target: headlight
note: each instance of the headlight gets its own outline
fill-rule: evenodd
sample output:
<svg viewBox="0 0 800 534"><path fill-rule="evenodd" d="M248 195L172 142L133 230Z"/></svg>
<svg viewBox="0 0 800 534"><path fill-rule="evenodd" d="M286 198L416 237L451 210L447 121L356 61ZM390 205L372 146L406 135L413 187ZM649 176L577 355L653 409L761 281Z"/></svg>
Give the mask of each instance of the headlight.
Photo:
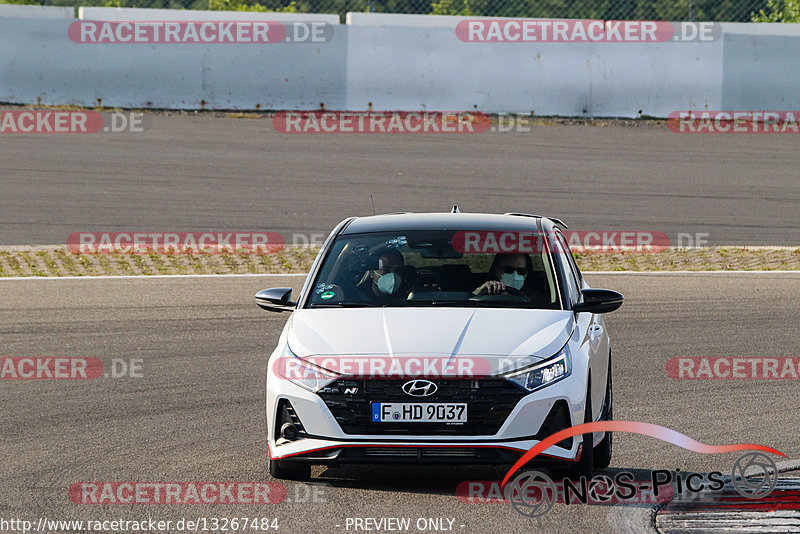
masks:
<svg viewBox="0 0 800 534"><path fill-rule="evenodd" d="M315 392L323 388L340 377L339 375L308 362L300 358L293 354L287 345L282 355L278 364L274 368L276 373L279 378L285 379L310 391Z"/></svg>
<svg viewBox="0 0 800 534"><path fill-rule="evenodd" d="M568 347L566 345L557 355L534 365L505 375L505 378L531 392L554 383L565 378L572 373L571 358Z"/></svg>

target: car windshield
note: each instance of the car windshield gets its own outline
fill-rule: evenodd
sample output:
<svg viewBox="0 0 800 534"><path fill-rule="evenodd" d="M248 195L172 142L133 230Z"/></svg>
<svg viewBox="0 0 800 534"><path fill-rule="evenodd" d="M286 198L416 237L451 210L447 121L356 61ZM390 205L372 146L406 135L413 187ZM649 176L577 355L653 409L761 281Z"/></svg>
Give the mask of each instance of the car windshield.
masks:
<svg viewBox="0 0 800 534"><path fill-rule="evenodd" d="M336 238L324 260L314 281L306 306L312 308L339 307L390 307L413 306L508 307L542 309L562 309L557 283L547 247L534 247L526 253L512 252L497 252L497 246L474 250L464 245L468 231L416 230L400 233L370 233L343 235ZM475 235L485 236L488 232L474 231Z"/></svg>

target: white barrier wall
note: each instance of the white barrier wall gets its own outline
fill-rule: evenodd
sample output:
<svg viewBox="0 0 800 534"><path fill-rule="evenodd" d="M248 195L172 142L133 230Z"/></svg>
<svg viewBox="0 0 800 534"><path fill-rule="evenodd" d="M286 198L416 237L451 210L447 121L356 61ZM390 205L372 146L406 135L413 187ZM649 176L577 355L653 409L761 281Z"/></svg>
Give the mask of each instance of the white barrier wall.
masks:
<svg viewBox="0 0 800 534"><path fill-rule="evenodd" d="M451 16L439 15L435 16L427 15L413 15L381 13L361 13L351 12L346 15L346 25L373 26L403 26L426 27L455 27L459 22L466 18L461 16Z"/></svg>
<svg viewBox="0 0 800 534"><path fill-rule="evenodd" d="M324 22L335 25L340 25L339 16L334 14L283 13L267 12L182 10L164 9L91 7L80 7L78 11L78 18L85 20L110 21L220 21L250 21L307 22Z"/></svg>
<svg viewBox="0 0 800 534"><path fill-rule="evenodd" d="M45 6L31 5L22 5L0 4L0 17L7 18L24 18L47 19L74 19L74 7L68 7Z"/></svg>
<svg viewBox="0 0 800 534"><path fill-rule="evenodd" d="M767 110L796 111L800 109L800 36L739 34L731 33L723 36L725 53L723 63L723 95L720 109L729 110ZM800 24L787 24L796 27Z"/></svg>
<svg viewBox="0 0 800 534"><path fill-rule="evenodd" d="M348 26L349 47L347 51L348 109L365 109L370 101L375 109L478 110L493 113L500 112L535 113L541 115L588 116L636 116L642 114L664 116L678 109L685 109L693 104L715 110L721 104L723 52L722 41L702 43L479 43L459 41L453 28Z"/></svg>
<svg viewBox="0 0 800 534"><path fill-rule="evenodd" d="M794 36L800 37L800 24L794 23L719 23L726 34L749 35L767 36L771 35Z"/></svg>
<svg viewBox="0 0 800 534"><path fill-rule="evenodd" d="M332 41L325 43L224 44L84 44L71 41L67 33L70 22L64 21L11 19L0 18L0 102L58 104L93 106L99 98L103 105L136 108L210 109L315 109L322 103L331 108L344 108L346 40L344 34L334 33Z"/></svg>
<svg viewBox="0 0 800 534"><path fill-rule="evenodd" d="M800 103L800 24L724 24L722 38L712 42L614 43L463 43L454 32L460 17L351 15L351 25L335 25L330 42L255 44L83 44L70 41L67 35L70 20L29 20L0 17L0 102L93 105L100 98L105 106L193 109L318 109L322 103L327 109L367 110L430 110L534 113L540 115L636 117L640 114L663 117L677 110L797 110ZM83 18L97 20L230 20L279 20L275 14L149 10L83 7ZM410 25L414 20L434 20L439 26ZM386 26L385 22L402 17L404 24ZM326 21L325 15L309 15L307 20Z"/></svg>
<svg viewBox="0 0 800 534"><path fill-rule="evenodd" d="M346 14L346 25L373 26L403 26L426 27L454 27L463 20L472 19L476 19L492 21L515 20L524 20L510 17L473 17L442 15L427 15L405 14L381 13L365 13L351 12ZM554 20L552 19L527 18L526 20Z"/></svg>

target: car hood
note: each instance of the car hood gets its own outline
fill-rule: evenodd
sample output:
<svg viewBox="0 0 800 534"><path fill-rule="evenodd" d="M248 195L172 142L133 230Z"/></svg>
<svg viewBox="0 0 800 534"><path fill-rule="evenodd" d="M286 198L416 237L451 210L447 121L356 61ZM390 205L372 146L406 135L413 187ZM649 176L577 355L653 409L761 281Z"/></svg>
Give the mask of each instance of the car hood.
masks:
<svg viewBox="0 0 800 534"><path fill-rule="evenodd" d="M477 363L477 367L491 374L513 370L555 355L567 342L574 328L574 314L568 311L489 308L358 308L354 309L304 309L295 311L292 315L287 338L290 349L297 356L311 360L327 369L336 368L335 359L356 357L390 359L427 358L445 358L458 367L458 360L468 359ZM328 364L321 363L322 356Z"/></svg>

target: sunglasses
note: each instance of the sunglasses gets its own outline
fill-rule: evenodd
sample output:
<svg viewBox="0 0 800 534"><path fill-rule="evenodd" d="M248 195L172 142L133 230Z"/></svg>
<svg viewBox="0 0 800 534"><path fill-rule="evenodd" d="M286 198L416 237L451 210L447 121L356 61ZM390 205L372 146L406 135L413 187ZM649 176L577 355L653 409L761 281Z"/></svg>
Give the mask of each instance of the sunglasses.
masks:
<svg viewBox="0 0 800 534"><path fill-rule="evenodd" d="M519 267L515 268L511 266L507 265L506 265L502 267L502 269L503 273L508 274L510 274L516 271L517 274L523 276L527 274L528 270L526 267Z"/></svg>

